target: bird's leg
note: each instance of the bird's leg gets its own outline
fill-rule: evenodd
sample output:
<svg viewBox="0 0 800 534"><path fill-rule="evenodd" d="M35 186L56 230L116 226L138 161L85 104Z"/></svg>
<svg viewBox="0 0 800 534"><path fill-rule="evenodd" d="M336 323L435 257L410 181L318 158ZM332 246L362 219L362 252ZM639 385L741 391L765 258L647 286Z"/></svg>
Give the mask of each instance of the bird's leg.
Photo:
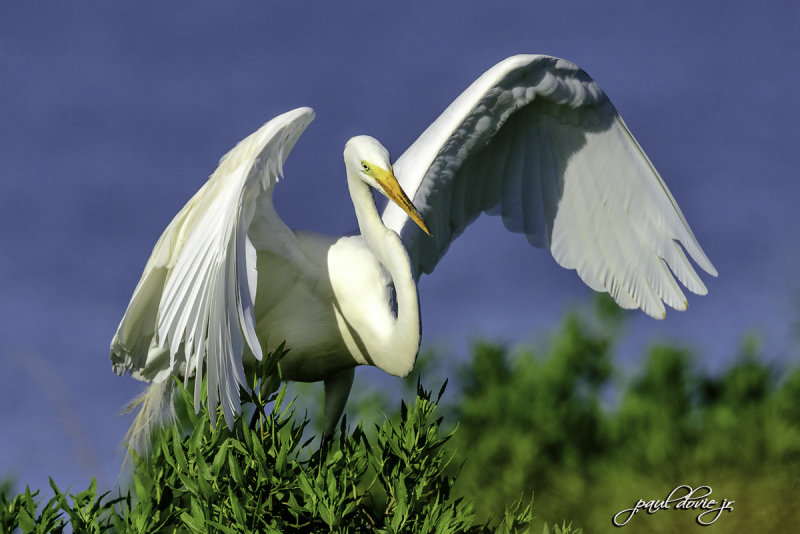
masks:
<svg viewBox="0 0 800 534"><path fill-rule="evenodd" d="M354 367L341 372L334 376L324 381L325 394L324 411L324 419L322 439L323 444L331 438L345 406L354 378Z"/></svg>

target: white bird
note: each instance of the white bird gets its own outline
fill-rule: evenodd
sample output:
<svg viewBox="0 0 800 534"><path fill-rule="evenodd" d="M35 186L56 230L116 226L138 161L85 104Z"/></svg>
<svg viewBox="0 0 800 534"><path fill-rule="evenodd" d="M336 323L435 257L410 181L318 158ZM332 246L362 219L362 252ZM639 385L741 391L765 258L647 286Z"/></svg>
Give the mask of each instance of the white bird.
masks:
<svg viewBox="0 0 800 534"><path fill-rule="evenodd" d="M530 244L549 249L560 266L574 270L591 289L608 292L622 308L639 308L656 319L665 317L665 304L683 311L688 303L675 278L694 293L708 292L684 253L684 249L705 272L717 276L667 187L603 91L585 72L566 60L540 55L518 55L498 63L463 92L392 165L388 151L375 139L365 136L352 137L345 145L344 159L347 181L361 234L341 237L290 230L276 212L271 199L286 157L315 115L309 107L296 109L272 119L226 154L211 177L170 223L156 244L110 346L114 371L154 383L139 401L143 405L128 438L137 447L171 403L172 375L195 379L195 402L197 410L203 373L207 375L209 409L213 415L220 404L229 427L240 408L239 388L246 388L244 364L285 342L290 351L280 363L285 380L325 381L324 436L333 432L349 394L356 365L372 365L401 378L412 370L420 345L420 317L416 283L422 273L431 273L452 242L482 212L501 215L507 229L525 234ZM371 187L391 199L381 215L377 210Z"/></svg>

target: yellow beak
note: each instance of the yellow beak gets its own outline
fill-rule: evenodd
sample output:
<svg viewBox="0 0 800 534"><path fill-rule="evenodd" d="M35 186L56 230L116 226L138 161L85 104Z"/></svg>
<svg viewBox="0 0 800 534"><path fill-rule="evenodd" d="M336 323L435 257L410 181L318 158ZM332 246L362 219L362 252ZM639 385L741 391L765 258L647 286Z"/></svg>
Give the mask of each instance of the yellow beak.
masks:
<svg viewBox="0 0 800 534"><path fill-rule="evenodd" d="M423 220L419 212L413 204L408 198L391 170L385 171L382 169L373 169L378 182L382 186L384 194L404 210L411 218L427 235L431 236L429 229Z"/></svg>

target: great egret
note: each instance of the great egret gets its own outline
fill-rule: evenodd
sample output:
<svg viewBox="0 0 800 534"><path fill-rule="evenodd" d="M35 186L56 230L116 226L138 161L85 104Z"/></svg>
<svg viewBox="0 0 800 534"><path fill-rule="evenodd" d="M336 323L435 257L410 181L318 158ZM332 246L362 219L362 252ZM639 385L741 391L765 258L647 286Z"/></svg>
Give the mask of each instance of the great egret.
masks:
<svg viewBox="0 0 800 534"><path fill-rule="evenodd" d="M539 55L520 55L506 59L486 72L455 100L392 165L388 152L377 140L363 135L347 141L344 151L346 177L361 235L336 237L288 229L273 207L272 196L286 157L315 115L311 108L299 108L272 119L223 156L216 171L171 222L157 242L110 346L114 371L152 382L128 438L136 445L171 403L172 375L195 378L195 408L205 365L210 413L220 404L228 426L240 409L239 387L245 387L243 360L257 359L284 340L290 350L281 363L284 379L325 382L324 435L330 435L343 410L357 365L373 365L393 375L404 376L412 370L420 343L420 318L416 284L421 274L431 272L452 241L481 213L500 214L507 229L525 234L531 245L549 247L557 263L575 271L591 289L608 292L623 308L640 308L651 317L664 318L666 304L682 311L688 304L673 276L695 294L708 292L682 250L710 275L717 273L697 242L675 200L603 91L579 67L562 59ZM379 215L370 187L387 196L391 201Z"/></svg>

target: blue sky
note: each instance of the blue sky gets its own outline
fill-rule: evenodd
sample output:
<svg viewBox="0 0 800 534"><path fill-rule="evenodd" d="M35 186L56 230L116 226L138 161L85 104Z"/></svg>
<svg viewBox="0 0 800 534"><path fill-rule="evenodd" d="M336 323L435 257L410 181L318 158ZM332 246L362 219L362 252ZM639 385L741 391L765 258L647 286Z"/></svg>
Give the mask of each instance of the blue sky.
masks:
<svg viewBox="0 0 800 534"><path fill-rule="evenodd" d="M131 419L114 417L125 402L142 390L142 383L112 374L107 347L152 247L164 226L214 169L218 158L238 141L273 116L304 104L315 108L318 116L295 147L275 196L276 207L291 227L335 233L351 232L356 226L345 184L341 151L349 136L370 133L398 156L456 95L492 64L514 53L545 53L567 58L584 68L606 91L670 187L699 240L720 273L719 279L704 277L711 293L705 297L689 296L690 310L657 322L637 312L630 314L623 349L624 365L635 369L637 349L652 340L669 339L695 347L709 368L719 368L733 355L744 332L760 331L770 361L798 362L792 330L798 319L800 251L799 227L800 109L796 92L800 82L800 5L791 2L619 2L402 3L357 3L191 3L140 2L126 6L104 3L19 3L5 6L0 26L0 293L0 473L12 472L34 487L46 487L49 474L61 485L85 485L91 473L107 486L114 482L121 459L113 453ZM555 324L566 309L586 302L590 293L572 272L560 269L546 252L528 247L523 237L506 233L497 219L481 218L459 239L433 274L420 282L424 346L442 348L455 359L478 336L517 345L531 340ZM386 380L375 373L358 372L356 381Z"/></svg>

